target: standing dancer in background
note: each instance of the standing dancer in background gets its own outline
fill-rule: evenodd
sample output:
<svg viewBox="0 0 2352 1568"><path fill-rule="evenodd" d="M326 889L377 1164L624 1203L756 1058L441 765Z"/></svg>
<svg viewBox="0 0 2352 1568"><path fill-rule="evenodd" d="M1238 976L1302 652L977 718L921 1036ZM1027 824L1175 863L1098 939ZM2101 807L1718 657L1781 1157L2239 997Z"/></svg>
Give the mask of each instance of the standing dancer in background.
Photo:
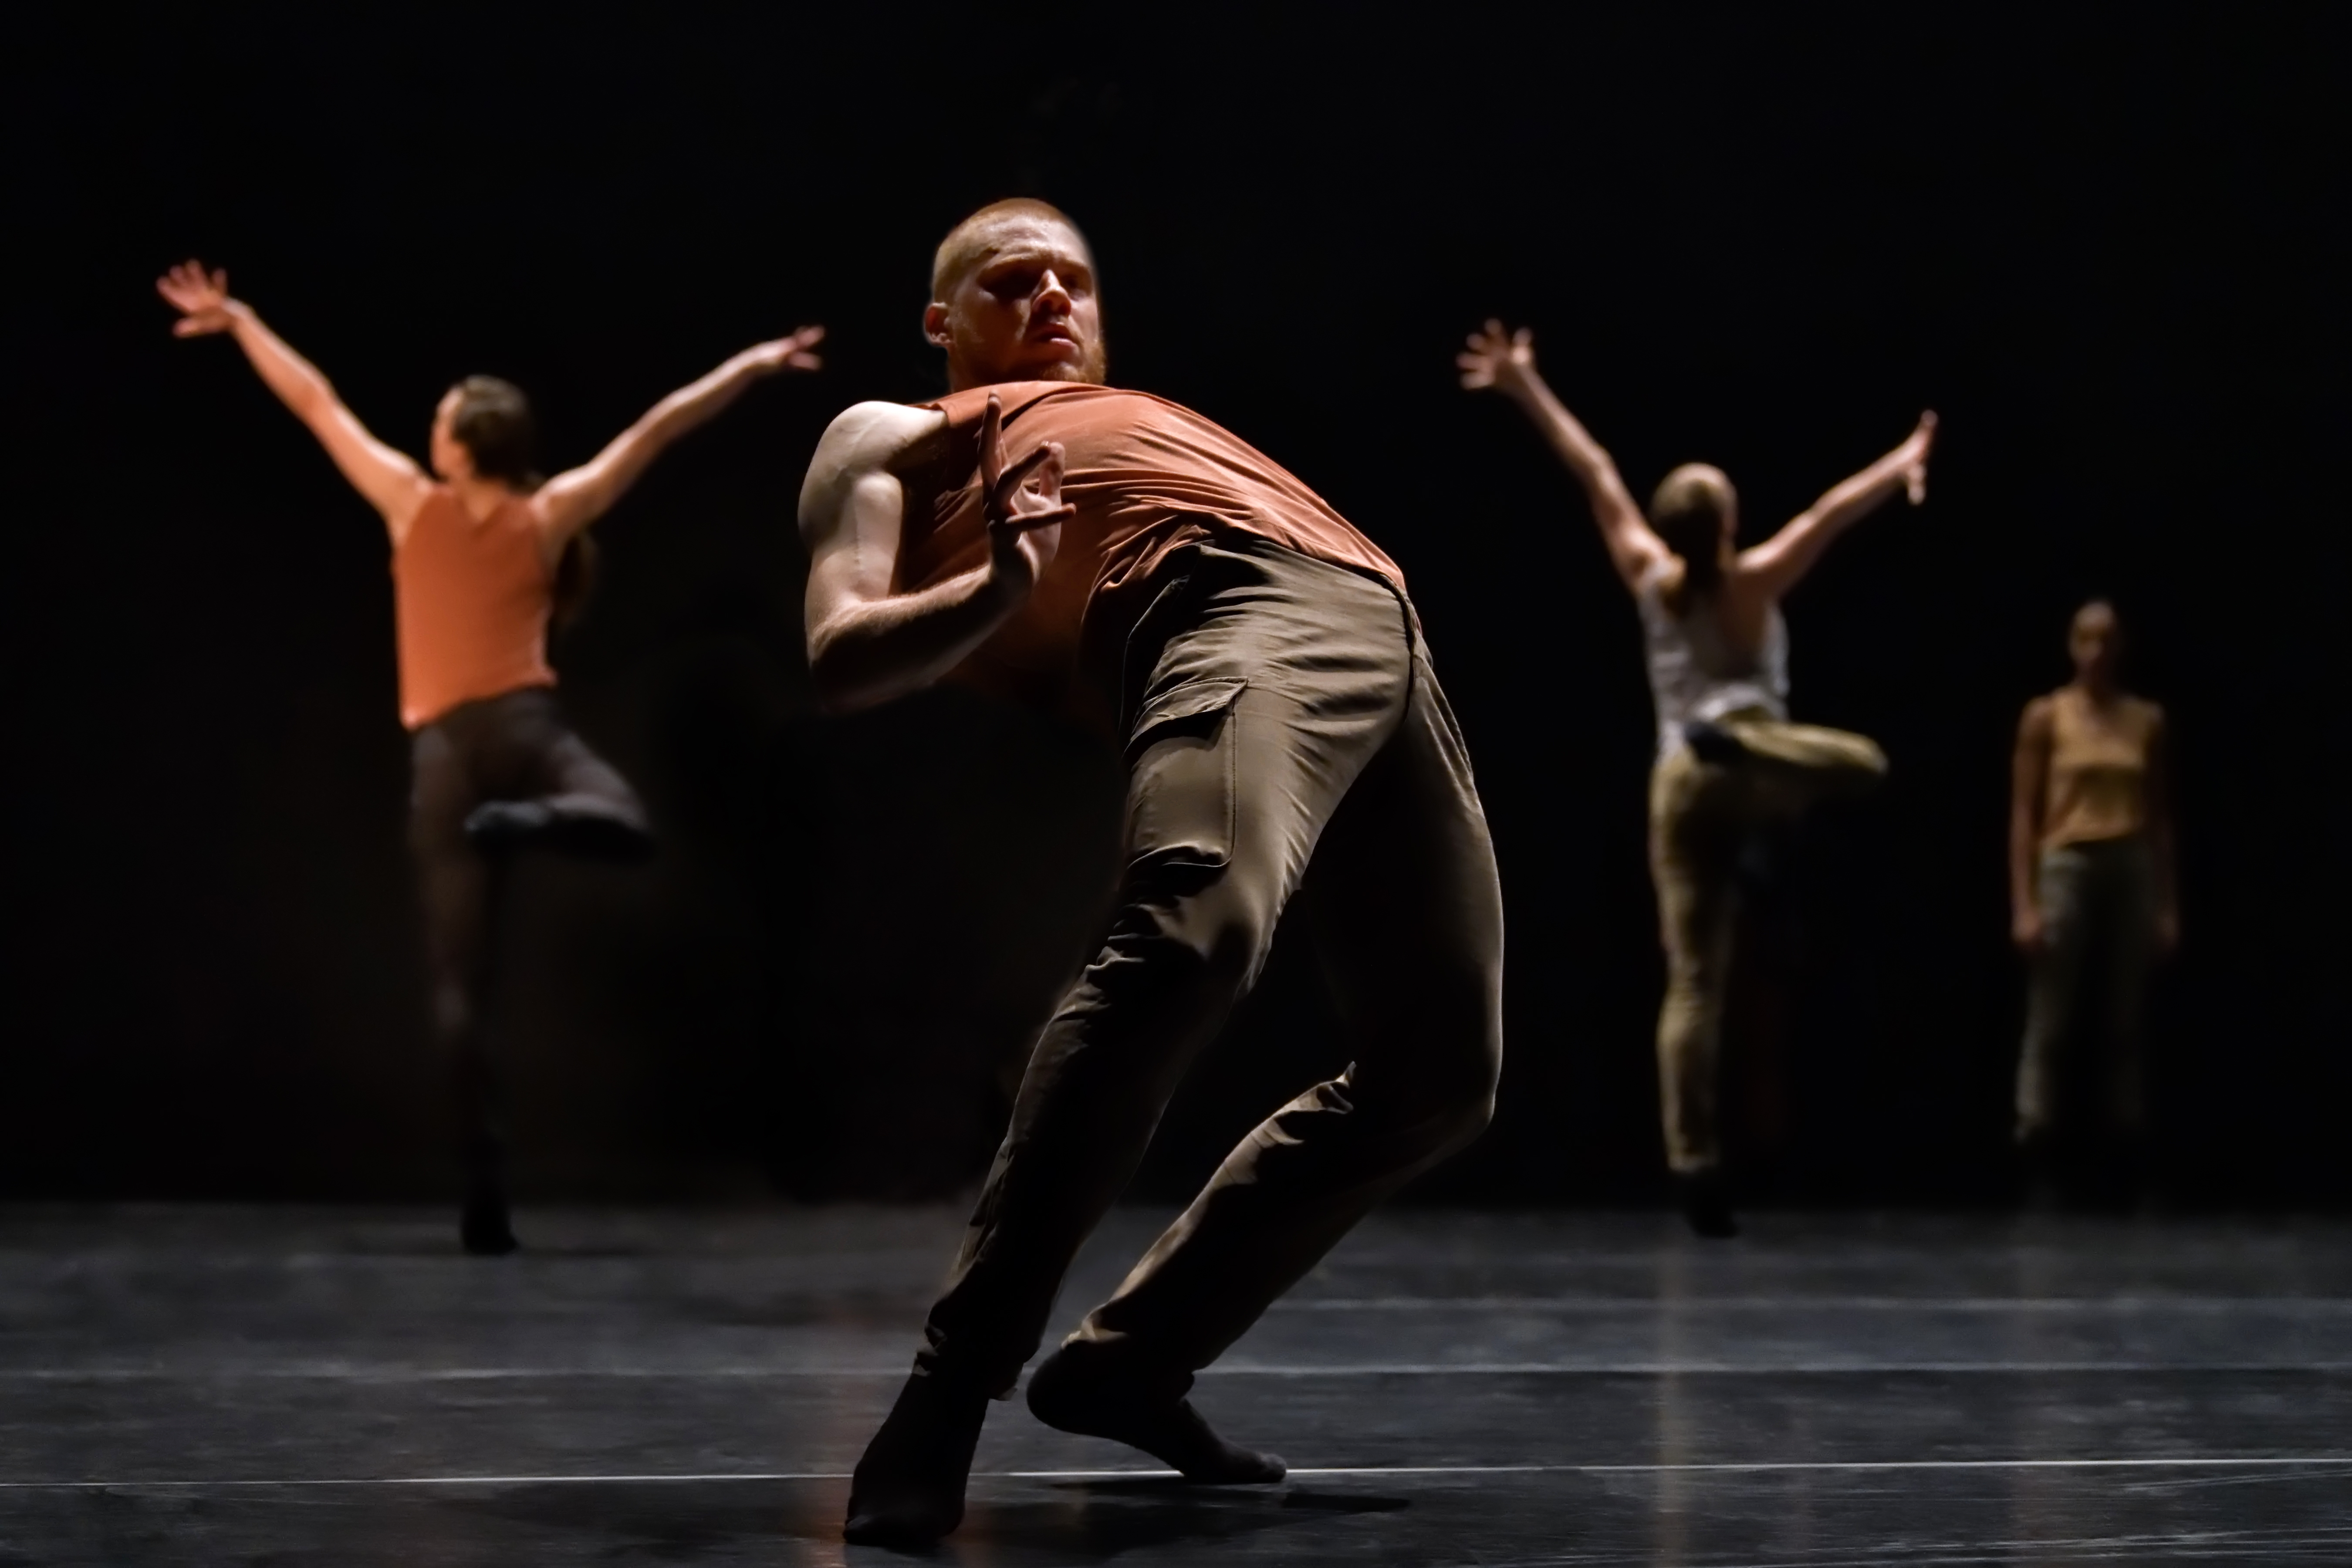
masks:
<svg viewBox="0 0 2352 1568"><path fill-rule="evenodd" d="M576 605L589 574L587 530L675 439L726 407L753 381L778 371L816 369L817 327L747 350L663 400L587 464L542 482L533 467L531 415L520 389L492 377L470 376L449 389L436 408L429 437L430 473L373 437L339 399L327 379L226 291L226 277L190 260L158 280L159 292L183 313L175 335L232 334L263 381L316 436L344 477L382 516L392 543L403 721L413 733L412 845L421 885L435 1027L453 1075L466 1180L460 1238L467 1252L494 1255L512 1251L494 1070L487 1034L499 898L509 854L530 845L601 859L635 859L651 851L644 810L628 784L566 726L557 704L545 648L550 616Z"/></svg>
<svg viewBox="0 0 2352 1568"><path fill-rule="evenodd" d="M1612 561L1639 605L1660 732L1650 797L1651 857L1669 974L1656 1037L1666 1151L1689 1224L1703 1237L1735 1236L1718 1127L1718 1055L1744 847L1759 830L1821 799L1862 792L1884 775L1886 760L1875 743L1859 734L1788 722L1787 633L1778 605L1837 535L1904 488L1918 505L1936 421L1930 413L1897 448L1837 487L1759 546L1737 549L1737 494L1721 470L1695 463L1674 469L1658 487L1645 519L1607 454L1537 374L1529 331L1509 333L1491 320L1458 358L1465 388L1500 390L1521 405L1582 483Z"/></svg>
<svg viewBox="0 0 2352 1568"><path fill-rule="evenodd" d="M2046 1177L2061 1122L2062 1078L2084 1055L2086 1013L2103 1024L2105 1052L2095 1065L2098 1100L2127 1183L2134 1181L2146 1121L2140 1026L2152 963L2179 942L2179 915L2165 715L2159 705L2125 692L2118 680L2123 633L2113 605L2095 599L2074 614L2068 637L2074 679L2024 707L2014 752L2010 858L2013 938L2031 963L2029 1007L2017 1078L2015 1136L2030 1181Z"/></svg>
<svg viewBox="0 0 2352 1568"><path fill-rule="evenodd" d="M867 708L956 674L1013 698L1091 719L1128 763L1123 874L1102 947L1045 1024L945 1292L932 1308L912 1375L856 1468L846 1532L854 1540L926 1542L955 1528L982 1417L1036 1351L1074 1252L1129 1182L1177 1084L1261 971L1286 904L1299 897L1355 1058L1349 1069L1272 1110L1126 1279L1029 1380L1029 1408L1050 1426L1142 1447L1197 1483L1274 1482L1283 1463L1220 1440L1185 1396L1208 1366L1379 1200L1477 1135L1490 1117L1500 1057L1501 900L1491 845L1465 751L1395 565L1295 477L1208 419L1149 395L1108 387L1093 259L1077 228L1045 203L1019 200L982 209L940 246L924 331L946 354L950 393L922 407L864 403L835 420L801 494L801 527L812 554L806 630L814 686L829 708ZM1233 347L1255 353L1258 321Z"/></svg>

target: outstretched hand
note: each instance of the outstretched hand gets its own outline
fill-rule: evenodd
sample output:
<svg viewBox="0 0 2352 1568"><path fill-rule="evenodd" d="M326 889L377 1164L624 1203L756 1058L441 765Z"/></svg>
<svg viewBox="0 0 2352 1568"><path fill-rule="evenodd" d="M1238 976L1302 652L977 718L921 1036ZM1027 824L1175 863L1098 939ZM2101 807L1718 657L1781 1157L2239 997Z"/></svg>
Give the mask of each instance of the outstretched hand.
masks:
<svg viewBox="0 0 2352 1568"><path fill-rule="evenodd" d="M172 268L155 285L160 295L184 314L173 325L173 334L184 338L216 333L229 329L234 323L237 302L228 293L226 269L207 272L201 262L193 258Z"/></svg>
<svg viewBox="0 0 2352 1568"><path fill-rule="evenodd" d="M786 337L758 344L744 351L739 357L740 361L756 372L763 374L784 371L814 371L822 367L822 358L811 351L825 336L823 326L803 326Z"/></svg>
<svg viewBox="0 0 2352 1568"><path fill-rule="evenodd" d="M1522 327L1513 333L1506 331L1499 320L1488 319L1483 329L1469 335L1467 349L1456 356L1462 374L1462 384L1465 390L1496 389L1508 393L1521 390L1535 374L1531 329Z"/></svg>
<svg viewBox="0 0 2352 1568"><path fill-rule="evenodd" d="M1008 468L1003 458L1001 398L990 394L980 429L980 467L983 508L991 539L992 568L1001 574L1008 574L1023 594L1034 585L1057 550L1061 525L1075 515L1075 507L1061 497L1065 453L1060 442L1047 442Z"/></svg>
<svg viewBox="0 0 2352 1568"><path fill-rule="evenodd" d="M1895 453L1903 475L1909 502L1916 507L1925 502L1927 490L1927 466L1937 427L1937 416L1932 410L1923 412L1915 429Z"/></svg>

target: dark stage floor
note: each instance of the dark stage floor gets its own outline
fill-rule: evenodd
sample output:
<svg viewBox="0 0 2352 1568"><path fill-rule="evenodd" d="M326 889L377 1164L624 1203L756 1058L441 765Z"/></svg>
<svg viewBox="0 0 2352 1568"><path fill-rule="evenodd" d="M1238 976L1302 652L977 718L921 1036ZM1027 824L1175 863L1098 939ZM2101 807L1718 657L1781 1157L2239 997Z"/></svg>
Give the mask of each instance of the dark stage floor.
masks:
<svg viewBox="0 0 2352 1568"><path fill-rule="evenodd" d="M1738 1243L1696 1244L1664 1216L1405 1212L1370 1224L1207 1377L1196 1397L1216 1421L1299 1467L1283 1488L1218 1492L1174 1487L1125 1450L1044 1430L1015 1403L992 1416L967 1528L939 1560L975 1563L1843 1564L2352 1562L2352 1234L2342 1222L2168 1223L1759 1215ZM837 1542L846 1471L894 1390L961 1216L938 1211L530 1212L520 1216L531 1253L492 1262L454 1257L442 1215L403 1212L150 1207L0 1213L0 1564L835 1564L898 1560ZM1157 1215L1128 1214L1090 1250L1061 1315L1074 1318L1141 1247Z"/></svg>

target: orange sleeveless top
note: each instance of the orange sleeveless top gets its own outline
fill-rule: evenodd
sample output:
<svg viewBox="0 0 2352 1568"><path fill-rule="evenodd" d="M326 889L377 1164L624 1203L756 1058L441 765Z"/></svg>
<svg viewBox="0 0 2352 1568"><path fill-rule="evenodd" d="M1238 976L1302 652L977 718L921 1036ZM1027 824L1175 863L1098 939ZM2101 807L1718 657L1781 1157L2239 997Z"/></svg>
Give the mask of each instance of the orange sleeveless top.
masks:
<svg viewBox="0 0 2352 1568"><path fill-rule="evenodd" d="M450 488L436 485L393 552L402 715L407 728L419 729L462 703L524 688L553 686L557 679L544 655L553 585L526 500L511 497L487 519L475 521Z"/></svg>
<svg viewBox="0 0 2352 1568"><path fill-rule="evenodd" d="M978 430L992 392L1002 400L1003 452L1008 467L1049 440L1065 447L1064 495L1077 515L1064 526L1056 553L1026 605L955 673L958 679L1045 707L1087 717L1071 679L1083 666L1116 654L1148 604L1153 574L1174 550L1231 531L1259 537L1304 555L1384 578L1402 591L1403 575L1390 559L1295 476L1217 425L1185 408L1148 394L1090 384L1032 382L969 389L922 405L946 414L961 483L943 489L927 515L905 518L893 590L912 593L985 563L988 545L978 474Z"/></svg>

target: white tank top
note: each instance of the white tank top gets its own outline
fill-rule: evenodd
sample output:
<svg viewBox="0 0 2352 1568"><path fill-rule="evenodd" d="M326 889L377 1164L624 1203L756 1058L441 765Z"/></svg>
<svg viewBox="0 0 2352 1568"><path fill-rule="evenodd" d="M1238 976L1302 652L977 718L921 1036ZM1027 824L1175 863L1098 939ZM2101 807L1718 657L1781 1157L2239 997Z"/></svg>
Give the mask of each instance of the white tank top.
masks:
<svg viewBox="0 0 2352 1568"><path fill-rule="evenodd" d="M1753 659L1729 647L1710 604L1696 599L1681 617L1667 611L1659 584L1670 563L1663 561L1643 578L1635 595L1643 628L1648 674L1659 725L1659 759L1667 758L1685 744L1681 727L1689 722L1711 722L1739 712L1761 712L1776 719L1787 719L1788 642L1785 623L1777 604L1768 610L1762 647Z"/></svg>

